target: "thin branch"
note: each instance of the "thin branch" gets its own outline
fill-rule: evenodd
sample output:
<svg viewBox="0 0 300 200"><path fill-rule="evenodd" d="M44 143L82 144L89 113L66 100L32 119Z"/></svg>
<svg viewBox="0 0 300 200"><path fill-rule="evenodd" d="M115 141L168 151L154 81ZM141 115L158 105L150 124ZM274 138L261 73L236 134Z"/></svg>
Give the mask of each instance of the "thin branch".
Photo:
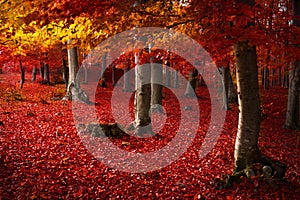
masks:
<svg viewBox="0 0 300 200"><path fill-rule="evenodd" d="M177 26L180 25L186 24L190 22L194 21L194 19L190 19L190 20L183 21L174 23L166 27L169 29Z"/></svg>

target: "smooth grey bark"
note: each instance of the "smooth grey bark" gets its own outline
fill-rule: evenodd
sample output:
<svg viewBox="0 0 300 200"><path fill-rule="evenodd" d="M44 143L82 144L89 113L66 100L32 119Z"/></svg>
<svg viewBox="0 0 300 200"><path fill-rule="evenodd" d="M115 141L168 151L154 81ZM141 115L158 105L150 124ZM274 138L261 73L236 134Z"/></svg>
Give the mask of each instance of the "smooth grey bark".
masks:
<svg viewBox="0 0 300 200"><path fill-rule="evenodd" d="M238 93L239 113L238 130L235 145L234 158L235 172L240 171L252 165L255 161L259 160L260 154L258 147L258 138L260 130L260 123L261 119L259 90L258 81L258 72L257 61L256 48L255 46L251 46L246 42L239 42L234 45L234 49L236 57L237 71L237 87Z"/></svg>
<svg viewBox="0 0 300 200"><path fill-rule="evenodd" d="M174 82L173 86L174 88L178 88L179 87L179 83L178 72L179 71L175 70L173 72L173 78Z"/></svg>
<svg viewBox="0 0 300 200"><path fill-rule="evenodd" d="M34 66L33 65L32 74L32 78L31 80L33 83L36 79L37 72L37 68Z"/></svg>
<svg viewBox="0 0 300 200"><path fill-rule="evenodd" d="M220 74L221 74L222 86L223 105L223 109L227 110L229 109L228 92L229 84L227 83L229 83L227 79L228 79L228 69L229 71L228 67L225 67L223 66L219 68Z"/></svg>
<svg viewBox="0 0 300 200"><path fill-rule="evenodd" d="M228 98L228 102L231 103L237 102L238 100L236 89L234 85L232 76L230 70L230 68L229 63L227 68L226 75L226 79L228 82L228 92L227 94Z"/></svg>
<svg viewBox="0 0 300 200"><path fill-rule="evenodd" d="M135 84L136 89L135 98L135 119L134 124L135 132L137 136L150 135L154 135L152 128L150 113L151 97L151 83L150 85L151 78L150 80L151 72L151 66L150 64L146 64L141 67L139 63L139 53L138 53L136 54L135 55L135 65L136 63L135 70L136 81Z"/></svg>
<svg viewBox="0 0 300 200"><path fill-rule="evenodd" d="M22 62L23 61L19 61L21 75L20 80L20 89L22 89L25 81L25 67L23 67Z"/></svg>
<svg viewBox="0 0 300 200"><path fill-rule="evenodd" d="M130 65L128 61L124 63L124 82L123 91L126 92L131 92L130 76L130 72L129 74L130 69Z"/></svg>
<svg viewBox="0 0 300 200"><path fill-rule="evenodd" d="M188 81L184 95L186 97L195 97L196 91L195 92L197 83L196 75L197 77L198 73L198 72L195 68L193 71L192 69L189 73Z"/></svg>
<svg viewBox="0 0 300 200"><path fill-rule="evenodd" d="M77 100L82 101L86 103L90 103L89 98L85 92L80 88L80 83L78 79L76 78L79 68L78 61L77 48L75 47L71 47L73 48L68 49L68 57L69 73L69 77L67 90L66 95L63 99L66 100ZM71 40L69 40L68 43L69 45L71 42Z"/></svg>
<svg viewBox="0 0 300 200"><path fill-rule="evenodd" d="M109 53L105 52L102 57L101 74L102 72L101 81L102 82L100 86L103 87L107 87L105 73L107 61L108 54Z"/></svg>
<svg viewBox="0 0 300 200"><path fill-rule="evenodd" d="M300 77L300 70L299 61L296 61L293 66L292 65L290 70L289 77L289 85L288 94L287 111L286 115L285 126L286 128L295 129L299 129L299 95L300 89L299 91Z"/></svg>
<svg viewBox="0 0 300 200"><path fill-rule="evenodd" d="M164 112L162 108L162 101L163 97L162 92L163 88L162 83L163 85L163 75L162 64L154 63L151 62L151 103L151 112L163 113Z"/></svg>

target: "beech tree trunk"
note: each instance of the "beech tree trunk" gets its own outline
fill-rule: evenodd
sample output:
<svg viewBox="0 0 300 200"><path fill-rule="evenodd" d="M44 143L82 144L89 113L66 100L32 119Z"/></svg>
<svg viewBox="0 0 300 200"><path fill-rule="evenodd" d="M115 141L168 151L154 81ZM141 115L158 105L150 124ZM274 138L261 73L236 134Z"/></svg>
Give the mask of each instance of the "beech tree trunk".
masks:
<svg viewBox="0 0 300 200"><path fill-rule="evenodd" d="M259 160L260 154L258 147L258 138L260 130L260 118L261 114L260 111L260 102L258 80L258 74L257 59L256 50L255 46L251 46L246 42L240 42L233 46L236 55L237 73L237 85L238 93L239 111L239 115L238 130L235 145L234 160L235 168L235 172L241 171L249 166L254 162Z"/></svg>
<svg viewBox="0 0 300 200"><path fill-rule="evenodd" d="M170 63L168 60L165 66L165 85L168 87L172 86L171 85L171 76L169 66L170 68Z"/></svg>
<svg viewBox="0 0 300 200"><path fill-rule="evenodd" d="M68 83L69 75L69 71L67 65L67 63L65 59L62 60L63 64L63 79L65 83L66 89L68 88Z"/></svg>
<svg viewBox="0 0 300 200"><path fill-rule="evenodd" d="M129 61L128 61L124 63L124 82L123 91L126 92L131 92L130 76L130 72L129 74L130 69L130 65Z"/></svg>
<svg viewBox="0 0 300 200"><path fill-rule="evenodd" d="M228 110L229 108L228 93L229 83L228 85L229 81L227 80L228 78L228 72L229 70L227 66L226 69L223 65L221 68L219 68L222 79L222 85L223 101L223 109Z"/></svg>
<svg viewBox="0 0 300 200"><path fill-rule="evenodd" d="M194 97L196 93L195 89L196 91L197 80L196 78L198 74L198 71L196 69L189 71L188 85L187 83L186 89L184 95L186 97Z"/></svg>
<svg viewBox="0 0 300 200"><path fill-rule="evenodd" d="M179 83L178 72L179 71L175 70L173 72L174 83L173 86L174 88L178 88L179 87Z"/></svg>
<svg viewBox="0 0 300 200"><path fill-rule="evenodd" d="M138 52L135 56L135 61L136 67L135 65L136 83L135 104L135 119L134 124L135 132L137 136L149 135L153 135L150 113L151 95L151 86L150 82L151 72L151 68L150 64L146 64L141 67L139 63L139 54Z"/></svg>
<svg viewBox="0 0 300 200"><path fill-rule="evenodd" d="M162 65L160 64L152 63L151 61L151 92L152 90L151 97L151 112L155 112L162 113L164 112L162 108L162 95L163 85L162 87L163 76Z"/></svg>
<svg viewBox="0 0 300 200"><path fill-rule="evenodd" d="M231 75L229 63L228 64L227 71L225 71L226 80L228 81L228 92L227 94L228 98L228 102L230 103L237 102L238 100L238 99L235 87L233 81L232 75Z"/></svg>
<svg viewBox="0 0 300 200"><path fill-rule="evenodd" d="M289 73L289 85L288 96L287 111L286 116L285 127L293 129L299 129L299 102L300 82L300 71L299 60L296 60L291 66ZM293 0L294 6L294 15L298 17L300 16L300 2L297 0ZM294 23L297 27L300 27L300 20L295 20Z"/></svg>
<svg viewBox="0 0 300 200"><path fill-rule="evenodd" d="M67 90L66 95L63 99L66 100L77 100L82 101L86 103L90 103L89 98L85 92L80 88L80 84L79 79L78 81L76 77L78 72L78 61L77 48L75 47L71 47L73 48L68 49L68 57L69 73L69 77ZM71 42L71 40L69 40L68 43L69 45Z"/></svg>
<svg viewBox="0 0 300 200"><path fill-rule="evenodd" d="M22 64L22 61L19 61L21 75L20 82L20 89L22 89L25 81L25 69Z"/></svg>
<svg viewBox="0 0 300 200"><path fill-rule="evenodd" d="M36 80L37 70L35 66L33 66L32 73L32 80L30 81L34 82Z"/></svg>
<svg viewBox="0 0 300 200"><path fill-rule="evenodd" d="M40 76L44 81L44 63L42 62L40 62Z"/></svg>
<svg viewBox="0 0 300 200"><path fill-rule="evenodd" d="M289 83L288 96L287 111L286 115L285 126L286 128L295 129L299 129L299 90L300 76L300 72L299 61L296 61L294 65L290 71L289 76Z"/></svg>
<svg viewBox="0 0 300 200"><path fill-rule="evenodd" d="M49 65L46 63L44 66L44 84L49 84L50 82L50 72Z"/></svg>

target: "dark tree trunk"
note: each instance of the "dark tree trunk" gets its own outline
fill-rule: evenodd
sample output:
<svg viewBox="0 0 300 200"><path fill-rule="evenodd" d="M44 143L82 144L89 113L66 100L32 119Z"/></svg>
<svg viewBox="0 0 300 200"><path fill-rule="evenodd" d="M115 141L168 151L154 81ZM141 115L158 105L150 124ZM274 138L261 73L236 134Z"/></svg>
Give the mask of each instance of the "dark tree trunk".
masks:
<svg viewBox="0 0 300 200"><path fill-rule="evenodd" d="M49 65L46 63L44 66L44 83L46 84L50 84L50 72Z"/></svg>
<svg viewBox="0 0 300 200"><path fill-rule="evenodd" d="M165 85L168 87L172 86L171 85L171 80L170 67L170 63L168 60L165 66Z"/></svg>
<svg viewBox="0 0 300 200"><path fill-rule="evenodd" d="M40 62L40 75L43 80L44 80L44 63L42 62Z"/></svg>
<svg viewBox="0 0 300 200"><path fill-rule="evenodd" d="M197 80L196 78L198 74L198 71L196 69L189 71L188 85L187 83L186 89L184 95L186 97L195 97L196 93L195 89L196 91Z"/></svg>
<svg viewBox="0 0 300 200"><path fill-rule="evenodd" d="M265 90L269 90L269 70L266 66L264 69L263 67L263 78L264 76L263 81L264 79L263 84Z"/></svg>
<svg viewBox="0 0 300 200"><path fill-rule="evenodd" d="M34 82L36 79L37 72L37 68L34 66L33 65L32 74L32 80L30 81Z"/></svg>
<svg viewBox="0 0 300 200"><path fill-rule="evenodd" d="M272 70L272 80L271 85L272 87L276 86L277 83L276 78L277 80L276 73L276 69L272 68L271 72Z"/></svg>
<svg viewBox="0 0 300 200"><path fill-rule="evenodd" d="M162 108L162 92L163 88L162 84L163 80L163 75L162 66L161 64L151 63L151 92L152 90L151 99L151 112L155 112L162 113L164 112Z"/></svg>
<svg viewBox="0 0 300 200"><path fill-rule="evenodd" d="M63 64L63 79L65 83L65 84L67 90L68 85L69 75L69 70L67 66L67 63L65 59L62 60Z"/></svg>
<svg viewBox="0 0 300 200"><path fill-rule="evenodd" d="M22 61L19 61L21 75L20 82L20 89L22 89L25 81L25 69L22 64Z"/></svg>
<svg viewBox="0 0 300 200"><path fill-rule="evenodd" d="M287 109L285 125L286 128L295 129L299 129L299 86L300 72L299 61L296 61L294 65L290 71L289 76L289 81L288 98Z"/></svg>
<svg viewBox="0 0 300 200"><path fill-rule="evenodd" d="M112 85L115 86L117 81L116 78L116 67L114 64L112 67Z"/></svg>
<svg viewBox="0 0 300 200"><path fill-rule="evenodd" d="M287 88L289 87L288 83L289 85L289 73L287 68L285 66L283 69L283 73L284 75L283 76L282 87Z"/></svg>
<svg viewBox="0 0 300 200"><path fill-rule="evenodd" d="M286 116L285 127L293 129L299 129L299 102L300 82L300 67L299 60L297 60L291 64L291 66L289 74L289 86L288 95L287 112ZM298 17L300 16L300 3L298 0L294 0L293 2L294 6L294 14L297 18ZM295 26L300 27L300 20L296 19L294 22Z"/></svg>
<svg viewBox="0 0 300 200"><path fill-rule="evenodd" d="M124 65L124 84L123 91L126 92L131 92L130 76L130 64L129 62L125 62Z"/></svg>

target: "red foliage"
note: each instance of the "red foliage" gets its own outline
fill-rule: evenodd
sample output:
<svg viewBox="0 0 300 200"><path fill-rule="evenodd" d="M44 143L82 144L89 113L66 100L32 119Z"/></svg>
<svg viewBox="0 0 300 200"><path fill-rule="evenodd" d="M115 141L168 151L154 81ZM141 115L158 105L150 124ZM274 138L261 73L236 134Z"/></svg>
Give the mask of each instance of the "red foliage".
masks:
<svg viewBox="0 0 300 200"><path fill-rule="evenodd" d="M34 83L27 83L21 93L26 97L26 101L21 102L13 101L5 101L1 94L0 121L4 124L0 124L0 199L97 199L196 199L296 199L300 196L299 185L299 137L296 133L282 128L284 117L287 94L287 89L276 88L262 92L262 104L264 113L260 141L260 147L262 152L287 164L287 183L280 183L280 189L275 189L254 179L253 184L246 180L230 189L217 190L211 182L223 174L232 173L234 144L237 126L238 112L236 105L227 114L224 129L213 151L204 158L199 160L199 151L208 126L207 120L210 116L210 102L207 91L203 86L197 90L198 95L202 97L199 101L201 108L201 120L197 135L192 145L180 159L165 168L152 172L140 174L133 174L121 172L107 167L92 157L80 140L73 121L71 102L59 101L50 101L49 97L56 88L51 86L44 86ZM167 133L169 127L165 127L160 133L166 137L162 139L148 139L143 142L136 139L125 140L132 145L123 145L123 149L130 150L150 151L166 145L173 135ZM99 94L101 98L97 98L101 106L97 106L101 119L105 121L112 121L108 107L111 92L111 88L105 88ZM18 78L10 75L1 75L0 93L11 87ZM176 107L176 100L166 98L164 102L168 113L176 115L177 109L170 109L169 105ZM121 145L122 140L114 139L115 144ZM40 101L40 97L48 102ZM167 117L172 122L173 118Z"/></svg>

